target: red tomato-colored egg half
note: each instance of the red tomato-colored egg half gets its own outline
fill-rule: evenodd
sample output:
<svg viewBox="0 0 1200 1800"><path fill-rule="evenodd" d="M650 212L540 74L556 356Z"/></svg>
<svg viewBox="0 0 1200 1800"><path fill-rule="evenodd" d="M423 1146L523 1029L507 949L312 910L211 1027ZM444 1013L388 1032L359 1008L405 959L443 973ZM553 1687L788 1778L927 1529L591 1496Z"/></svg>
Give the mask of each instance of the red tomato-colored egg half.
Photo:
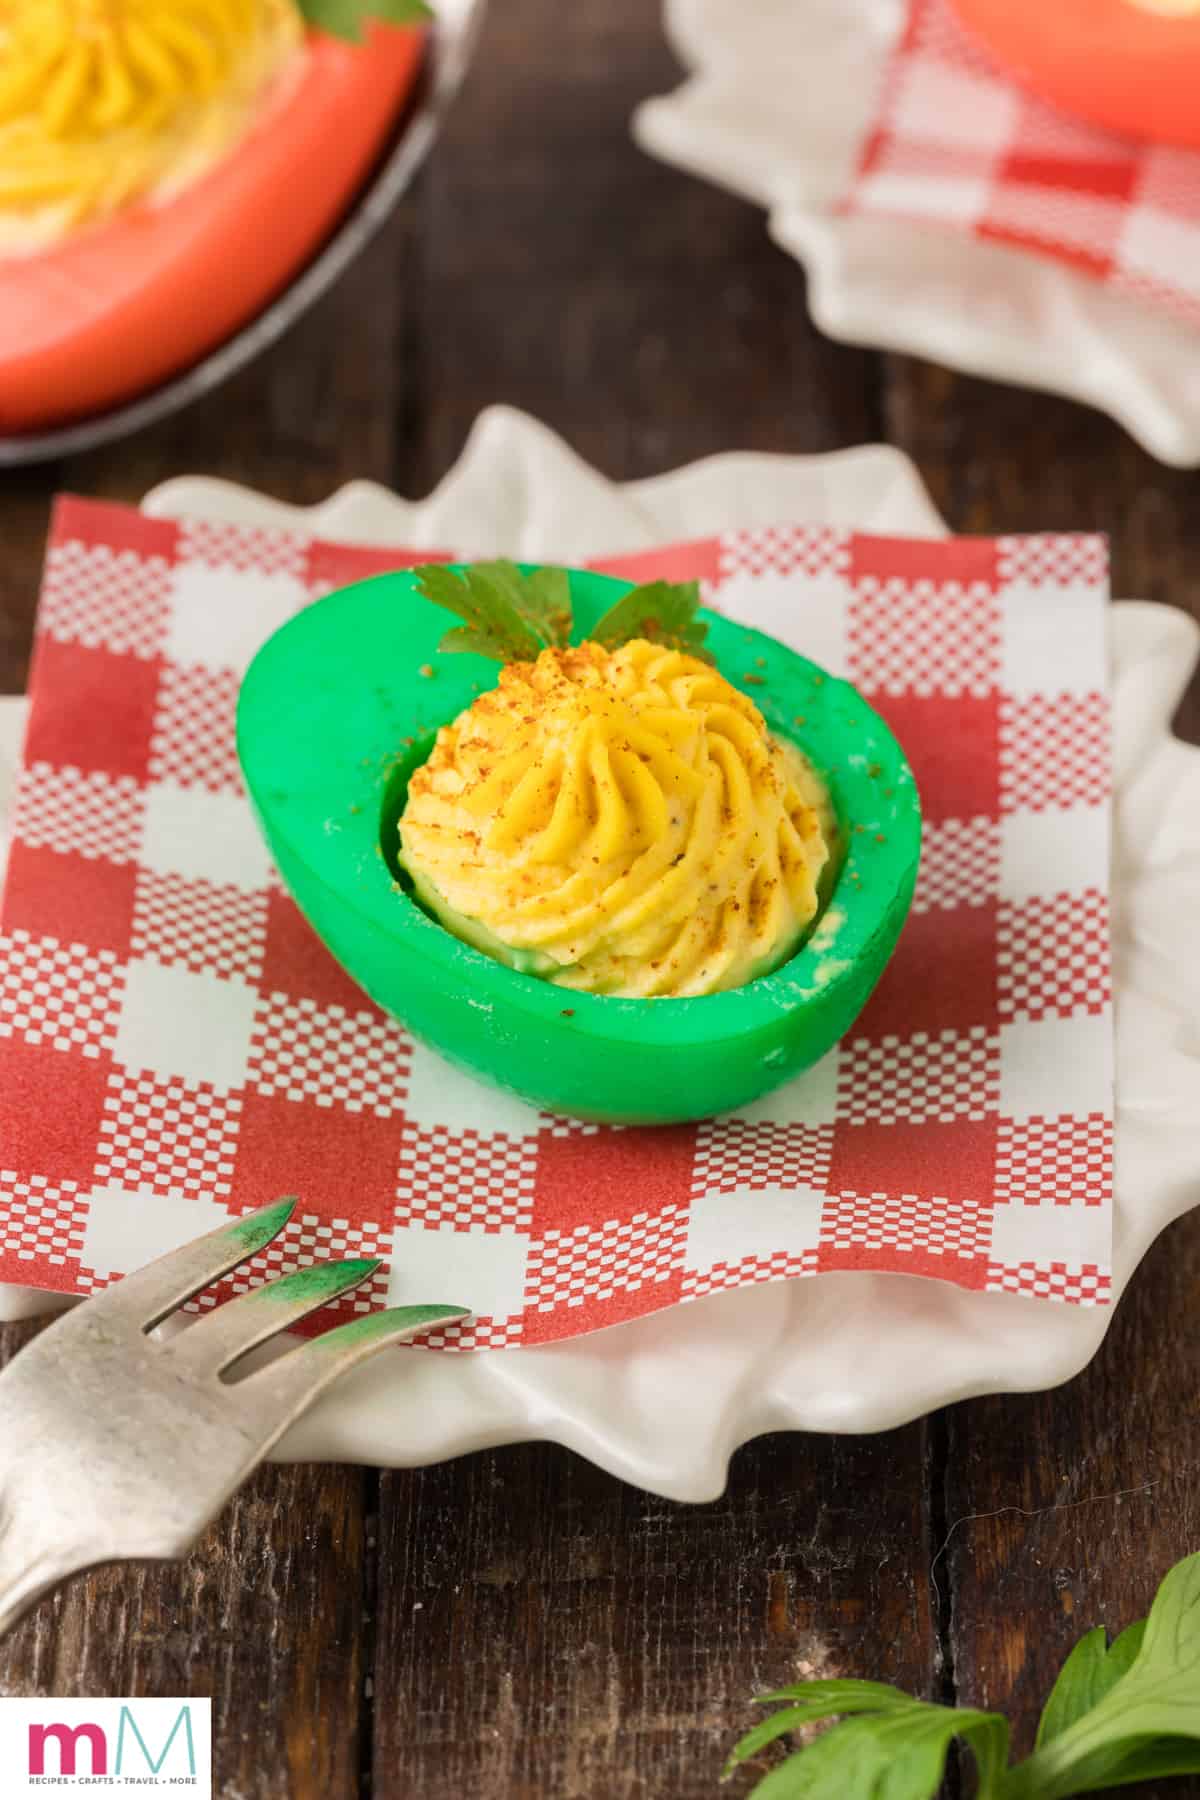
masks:
<svg viewBox="0 0 1200 1800"><path fill-rule="evenodd" d="M245 136L211 170L164 204L141 203L102 223L87 225L41 254L0 261L0 434L27 432L114 406L186 367L255 315L320 246L368 173L419 70L424 33L376 25L360 45L312 34Z"/></svg>
<svg viewBox="0 0 1200 1800"><path fill-rule="evenodd" d="M1023 85L1055 106L1091 122L1128 135L1200 148L1200 0L951 0L965 25Z"/></svg>

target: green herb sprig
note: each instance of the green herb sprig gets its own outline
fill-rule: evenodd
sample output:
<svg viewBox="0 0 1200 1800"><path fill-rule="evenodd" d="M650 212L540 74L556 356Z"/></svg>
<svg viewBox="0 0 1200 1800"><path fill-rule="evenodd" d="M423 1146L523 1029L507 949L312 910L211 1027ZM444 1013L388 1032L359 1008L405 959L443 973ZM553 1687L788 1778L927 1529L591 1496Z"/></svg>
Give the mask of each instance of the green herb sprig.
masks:
<svg viewBox="0 0 1200 1800"><path fill-rule="evenodd" d="M367 23L373 18L389 24L404 25L426 23L434 16L430 7L421 0L298 0L299 10L308 24L329 34L353 41L360 41Z"/></svg>
<svg viewBox="0 0 1200 1800"><path fill-rule="evenodd" d="M834 1717L842 1721L770 1771L753 1790L754 1800L932 1800L942 1781L950 1742L960 1738L973 1753L977 1775L976 1800L1062 1800L1143 1781L1200 1772L1200 1553L1178 1563L1160 1585L1147 1619L1129 1627L1109 1647L1103 1627L1089 1632L1068 1656L1042 1713L1033 1754L1018 1765L1009 1766L1009 1727L1002 1715L925 1703L883 1683L820 1679L760 1697L762 1702L783 1707L740 1739L729 1760L727 1775L770 1743L801 1727Z"/></svg>
<svg viewBox="0 0 1200 1800"><path fill-rule="evenodd" d="M546 647L564 648L569 644L573 623L568 573L564 568L544 567L527 574L510 561L476 562L457 572L443 565L425 565L413 570L422 595L465 621L447 633L439 646L442 651L469 651L504 662L533 660ZM699 582L671 583L659 580L633 588L610 606L587 635L610 650L638 637L712 661L704 646L708 626L696 616L700 603Z"/></svg>
<svg viewBox="0 0 1200 1800"><path fill-rule="evenodd" d="M636 637L676 648L703 659L706 654L703 648L708 626L695 616L700 603L699 584L695 581L677 584L659 580L635 588L613 604L589 633L590 639L611 650Z"/></svg>

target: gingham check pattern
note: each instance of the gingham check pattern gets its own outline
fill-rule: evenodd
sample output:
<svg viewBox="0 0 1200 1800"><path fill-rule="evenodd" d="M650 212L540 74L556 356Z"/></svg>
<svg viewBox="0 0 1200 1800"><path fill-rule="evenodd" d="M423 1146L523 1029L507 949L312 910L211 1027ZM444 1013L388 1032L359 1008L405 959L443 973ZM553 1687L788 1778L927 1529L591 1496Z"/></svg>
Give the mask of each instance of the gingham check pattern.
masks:
<svg viewBox="0 0 1200 1800"><path fill-rule="evenodd" d="M1200 152L1128 139L1067 118L1020 89L960 27L947 0L914 0L881 89L877 114L863 144L855 177L840 206L844 213L886 215L964 232L1050 257L1125 292L1166 306L1200 325Z"/></svg>
<svg viewBox="0 0 1200 1800"><path fill-rule="evenodd" d="M1109 774L1103 638L1105 548L1099 539L891 541L808 527L731 535L604 565L633 576L698 576L717 607L775 633L861 684L899 732L921 785L928 835L914 911L898 952L852 1035L811 1073L733 1118L658 1130L614 1130L554 1119L457 1074L378 1011L329 958L282 890L245 802L230 740L236 682L267 633L330 587L413 559L268 532L152 521L123 509L70 499L59 505L50 546L32 683L32 706L0 932L0 1280L85 1292L227 1216L292 1191L303 1203L260 1273L332 1255L382 1254L391 1266L337 1311L441 1293L472 1305L475 1322L434 1340L445 1348L538 1344L736 1285L849 1269L903 1272L1090 1305L1108 1299L1112 1140L1110 982L1106 914Z"/></svg>

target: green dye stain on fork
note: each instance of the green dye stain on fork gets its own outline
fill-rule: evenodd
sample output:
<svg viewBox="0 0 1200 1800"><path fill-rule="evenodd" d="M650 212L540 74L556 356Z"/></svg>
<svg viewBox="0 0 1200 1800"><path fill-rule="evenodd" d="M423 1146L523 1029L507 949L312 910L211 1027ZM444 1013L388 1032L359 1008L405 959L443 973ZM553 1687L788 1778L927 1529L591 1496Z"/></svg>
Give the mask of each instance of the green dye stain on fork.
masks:
<svg viewBox="0 0 1200 1800"><path fill-rule="evenodd" d="M287 1197L236 1221L226 1229L231 1240L241 1245L247 1255L263 1247L273 1239L290 1219L298 1203L296 1197Z"/></svg>
<svg viewBox="0 0 1200 1800"><path fill-rule="evenodd" d="M290 1305L295 1302L317 1304L359 1284L382 1265L379 1257L318 1264L303 1268L253 1291L253 1297L265 1303Z"/></svg>
<svg viewBox="0 0 1200 1800"><path fill-rule="evenodd" d="M428 1304L390 1309L367 1315L338 1327L313 1341L311 1349L329 1348L339 1350L391 1333L402 1331L418 1332L426 1328L470 1317L470 1309L449 1305Z"/></svg>

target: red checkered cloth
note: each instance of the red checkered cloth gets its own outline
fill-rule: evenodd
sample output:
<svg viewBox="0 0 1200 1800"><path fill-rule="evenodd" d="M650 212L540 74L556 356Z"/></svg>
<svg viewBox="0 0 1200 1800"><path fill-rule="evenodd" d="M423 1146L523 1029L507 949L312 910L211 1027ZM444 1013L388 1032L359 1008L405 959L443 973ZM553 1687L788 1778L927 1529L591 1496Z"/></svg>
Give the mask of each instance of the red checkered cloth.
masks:
<svg viewBox="0 0 1200 1800"><path fill-rule="evenodd" d="M272 629L332 586L414 560L270 531L150 520L125 509L66 499L57 510L41 602L29 724L0 929L0 1281L85 1293L212 1224L290 1191L303 1197L294 1221L253 1275L331 1255L381 1255L389 1266L337 1312L447 1294L475 1308L475 1321L436 1340L447 1347L516 1346L569 1337L725 1287L832 1270L897 1271L1092 1305L1109 1298L1112 1107L1110 971L1106 902L1110 776L1104 644L1105 544L1095 537L891 542L826 528L740 533L600 565L630 575L699 576L714 604L854 677L906 744L922 793L928 833L914 911L898 952L855 1030L818 1068L736 1116L679 1128L617 1130L558 1120L456 1073L377 1010L325 953L277 882L240 784L233 748L235 693L247 661Z"/></svg>
<svg viewBox="0 0 1200 1800"><path fill-rule="evenodd" d="M1129 139L1068 118L1018 88L962 29L945 0L913 0L905 30L897 43L880 95L875 123L864 142L855 179L840 208L843 212L902 217L1013 245L1062 262L1116 289L1162 304L1200 325L1200 153Z"/></svg>

